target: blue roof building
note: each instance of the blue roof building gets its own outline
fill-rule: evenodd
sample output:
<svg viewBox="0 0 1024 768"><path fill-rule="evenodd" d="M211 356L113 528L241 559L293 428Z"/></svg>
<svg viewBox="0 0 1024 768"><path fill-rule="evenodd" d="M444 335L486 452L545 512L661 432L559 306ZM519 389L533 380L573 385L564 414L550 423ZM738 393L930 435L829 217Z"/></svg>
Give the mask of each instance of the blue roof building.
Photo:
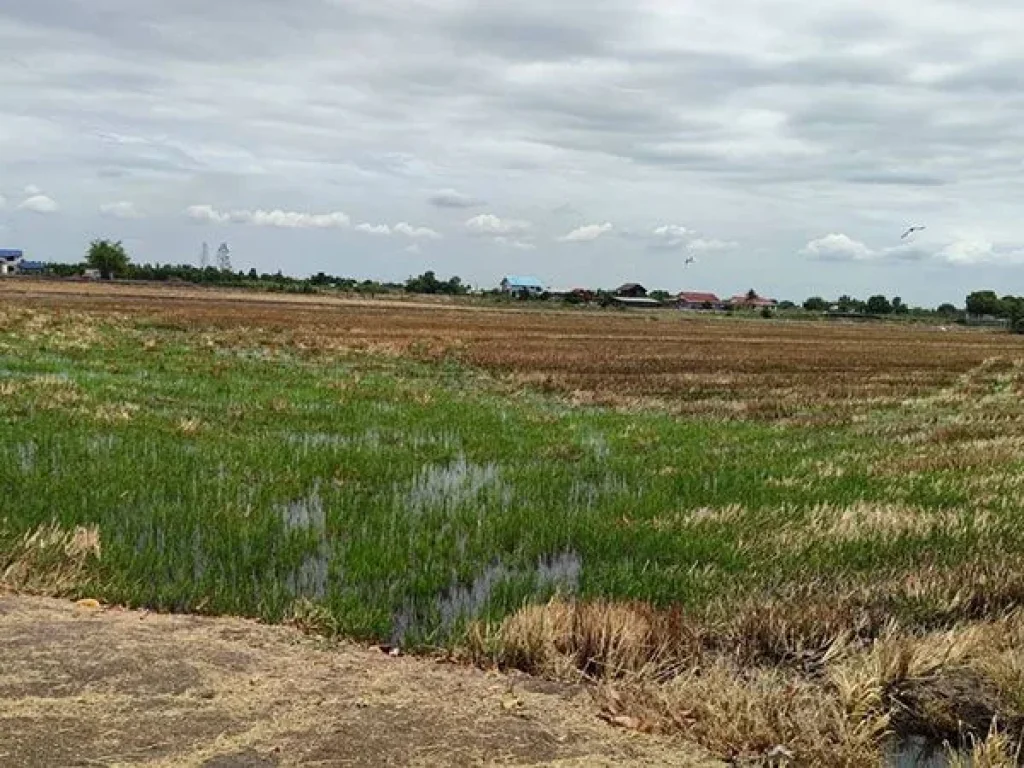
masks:
<svg viewBox="0 0 1024 768"><path fill-rule="evenodd" d="M543 283L535 277L529 276L517 276L511 275L503 278L500 285L501 291L507 293L515 293L538 294L543 293L545 289Z"/></svg>
<svg viewBox="0 0 1024 768"><path fill-rule="evenodd" d="M23 251L15 249L0 249L0 261L13 262L17 261L23 258Z"/></svg>
<svg viewBox="0 0 1024 768"><path fill-rule="evenodd" d="M17 265L18 273L35 274L43 273L46 269L46 265L44 262L36 261L27 261L23 260Z"/></svg>

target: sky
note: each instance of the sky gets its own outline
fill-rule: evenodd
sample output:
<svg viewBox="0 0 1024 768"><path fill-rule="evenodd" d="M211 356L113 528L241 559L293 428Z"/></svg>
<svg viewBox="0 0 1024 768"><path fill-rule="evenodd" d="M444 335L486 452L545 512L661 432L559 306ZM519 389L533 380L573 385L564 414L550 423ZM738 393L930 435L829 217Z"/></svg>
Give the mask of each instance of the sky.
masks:
<svg viewBox="0 0 1024 768"><path fill-rule="evenodd" d="M229 244L235 268L401 280L428 269L491 288L506 274L534 274L550 287L614 286L630 280L669 290L756 291L772 297L899 295L913 304L961 303L971 289L1024 294L1024 47L1024 6L1014 0L832 0L586 0L494 2L462 0L0 0L0 247L23 248L30 259L78 261L92 238L121 239L135 262L198 263L203 242ZM927 228L900 239L910 225Z"/></svg>

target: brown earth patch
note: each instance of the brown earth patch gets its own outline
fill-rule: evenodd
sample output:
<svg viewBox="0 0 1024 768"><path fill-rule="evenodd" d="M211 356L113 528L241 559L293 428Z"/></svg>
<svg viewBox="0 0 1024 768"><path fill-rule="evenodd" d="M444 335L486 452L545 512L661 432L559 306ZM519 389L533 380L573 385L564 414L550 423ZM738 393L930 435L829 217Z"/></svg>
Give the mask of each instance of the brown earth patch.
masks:
<svg viewBox="0 0 1024 768"><path fill-rule="evenodd" d="M328 766L393 765L713 765L687 743L629 732L600 721L598 706L583 686L551 684L423 659L390 656L377 650L317 640L290 628L270 627L243 620L162 615L109 608L94 611L51 599L5 596L0 597L0 668L0 764L24 766L135 765L228 768L304 765Z"/></svg>

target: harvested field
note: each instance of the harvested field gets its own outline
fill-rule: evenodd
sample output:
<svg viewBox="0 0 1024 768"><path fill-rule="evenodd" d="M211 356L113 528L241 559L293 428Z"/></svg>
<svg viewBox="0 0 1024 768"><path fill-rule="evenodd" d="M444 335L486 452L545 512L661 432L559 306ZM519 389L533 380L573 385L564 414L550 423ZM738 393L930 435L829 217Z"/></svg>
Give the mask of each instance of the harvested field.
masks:
<svg viewBox="0 0 1024 768"><path fill-rule="evenodd" d="M445 300L376 301L189 289L38 282L0 288L0 295L8 305L42 306L94 313L125 313L174 327L200 328L222 336L234 330L258 334L255 340L315 353L357 350L453 359L505 376L509 383L566 394L583 403L618 405L660 405L685 414L765 418L830 416L845 419L868 408L895 408L906 401L958 388L964 392L987 383L973 381L996 361L1014 361L1024 356L1024 341L1006 334L955 329L944 332L931 325L815 323L696 317L675 311L655 313L519 310Z"/></svg>
<svg viewBox="0 0 1024 768"><path fill-rule="evenodd" d="M785 759L805 766L879 763L896 739L921 738L1012 762L1024 722L1020 647L1024 573L1021 485L1024 480L1024 342L1007 334L898 325L857 326L613 312L550 312L444 302L349 302L329 296L294 299L182 289L11 281L0 285L0 453L5 492L0 521L0 587L175 612L254 617L310 631L446 654L475 664L591 686L610 723L694 743L734 762Z"/></svg>

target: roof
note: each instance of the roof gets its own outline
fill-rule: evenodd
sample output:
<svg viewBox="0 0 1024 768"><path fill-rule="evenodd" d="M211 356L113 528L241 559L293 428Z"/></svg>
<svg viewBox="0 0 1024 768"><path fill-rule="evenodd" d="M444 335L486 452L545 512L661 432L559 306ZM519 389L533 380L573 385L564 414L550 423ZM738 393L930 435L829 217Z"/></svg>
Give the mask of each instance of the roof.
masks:
<svg viewBox="0 0 1024 768"><path fill-rule="evenodd" d="M506 282L510 287L533 288L544 288L543 283L537 278L530 276L521 276L509 275L504 278L503 282Z"/></svg>
<svg viewBox="0 0 1024 768"><path fill-rule="evenodd" d="M759 296L754 298L750 298L746 295L733 296L729 301L730 304L744 304L748 306L772 306L776 304L776 301L772 299L768 299Z"/></svg>
<svg viewBox="0 0 1024 768"><path fill-rule="evenodd" d="M646 307L661 306L661 303L655 299L644 297L634 297L617 296L612 297L614 301L628 306L642 306Z"/></svg>
<svg viewBox="0 0 1024 768"><path fill-rule="evenodd" d="M18 266L19 270L25 271L40 270L44 270L46 267L46 263L39 261L21 261Z"/></svg>
<svg viewBox="0 0 1024 768"><path fill-rule="evenodd" d="M637 289L643 289L642 285L638 283L626 283L618 287L617 291L621 292L626 291Z"/></svg>
<svg viewBox="0 0 1024 768"><path fill-rule="evenodd" d="M710 303L715 304L721 301L715 294L706 292L680 292L677 297L679 300L691 303Z"/></svg>
<svg viewBox="0 0 1024 768"><path fill-rule="evenodd" d="M23 258L23 251L15 249L0 249L0 260L11 261L17 260Z"/></svg>

